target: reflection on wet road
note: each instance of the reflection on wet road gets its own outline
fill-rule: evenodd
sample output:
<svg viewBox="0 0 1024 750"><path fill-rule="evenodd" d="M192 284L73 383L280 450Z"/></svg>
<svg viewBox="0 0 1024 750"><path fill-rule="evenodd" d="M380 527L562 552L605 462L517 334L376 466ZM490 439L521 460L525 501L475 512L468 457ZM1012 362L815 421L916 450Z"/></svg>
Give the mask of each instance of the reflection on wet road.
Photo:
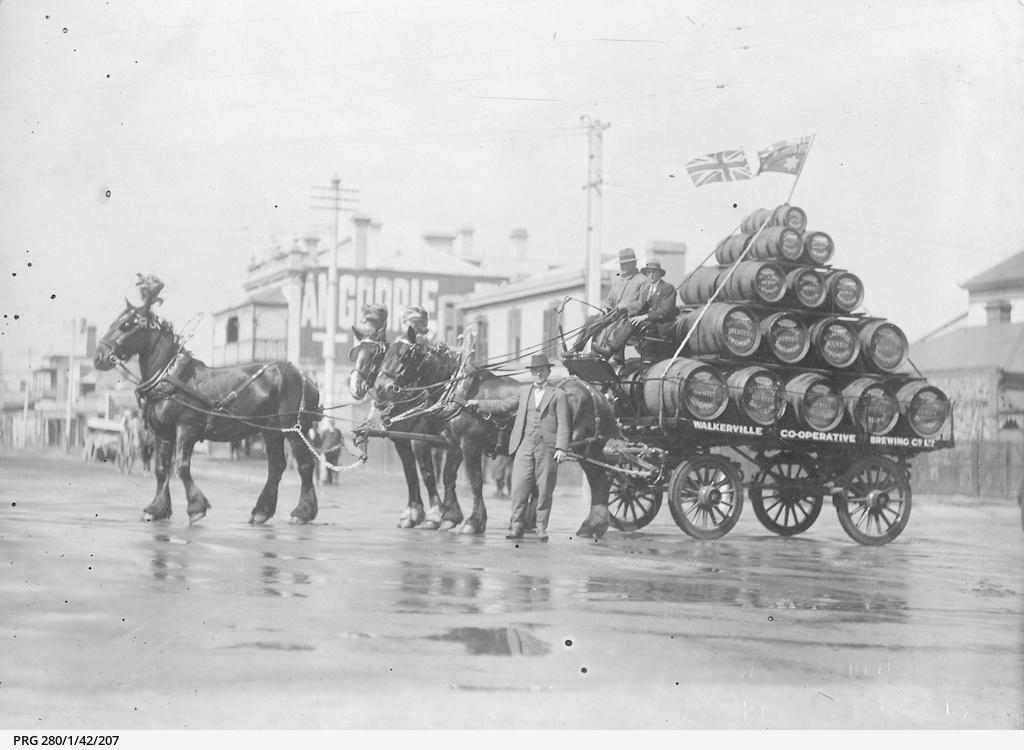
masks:
<svg viewBox="0 0 1024 750"><path fill-rule="evenodd" d="M8 726L400 728L923 728L1024 728L1024 543L1010 505L957 505L920 499L908 530L897 543L876 549L854 545L827 514L804 536L783 540L764 531L750 514L726 539L704 543L684 537L666 517L634 535L612 532L599 543L570 538L582 514L578 496L558 497L549 544L504 541L500 522L508 503L491 502L492 527L484 539L394 528L405 491L391 478L354 474L363 485L323 493L319 523L299 528L278 517L266 528L245 524L252 490L243 484L206 479L217 510L192 528L180 516L156 525L135 520L149 483L72 465L55 481L53 462L25 463L3 490L17 501L0 516L5 575L0 581L5 649L0 716ZM38 488L72 481L75 494Z"/></svg>

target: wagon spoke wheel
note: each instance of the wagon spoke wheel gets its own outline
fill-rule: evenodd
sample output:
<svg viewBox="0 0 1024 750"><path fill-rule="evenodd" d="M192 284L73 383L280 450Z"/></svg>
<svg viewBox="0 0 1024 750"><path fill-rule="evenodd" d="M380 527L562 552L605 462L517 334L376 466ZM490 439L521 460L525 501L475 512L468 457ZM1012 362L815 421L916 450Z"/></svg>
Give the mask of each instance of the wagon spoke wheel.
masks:
<svg viewBox="0 0 1024 750"><path fill-rule="evenodd" d="M764 460L758 473L754 476L749 489L750 501L756 516L766 529L782 536L790 536L804 532L815 522L823 505L823 494L820 480L812 457L797 453L784 451Z"/></svg>
<svg viewBox="0 0 1024 750"><path fill-rule="evenodd" d="M911 510L911 488L905 472L892 460L883 456L871 456L857 461L841 479L842 493L836 504L839 522L848 535L859 543L867 545L880 545L892 541L902 532L908 521Z"/></svg>
<svg viewBox="0 0 1024 750"><path fill-rule="evenodd" d="M661 487L652 487L638 481L625 478L617 479L612 483L608 504L609 520L614 528L621 531L633 531L641 529L650 523L660 510L664 492Z"/></svg>
<svg viewBox="0 0 1024 750"><path fill-rule="evenodd" d="M743 504L742 478L739 471L727 460L718 456L699 456L677 467L671 477L668 489L669 508L676 523L684 532L698 539L717 539L729 532L738 520Z"/></svg>

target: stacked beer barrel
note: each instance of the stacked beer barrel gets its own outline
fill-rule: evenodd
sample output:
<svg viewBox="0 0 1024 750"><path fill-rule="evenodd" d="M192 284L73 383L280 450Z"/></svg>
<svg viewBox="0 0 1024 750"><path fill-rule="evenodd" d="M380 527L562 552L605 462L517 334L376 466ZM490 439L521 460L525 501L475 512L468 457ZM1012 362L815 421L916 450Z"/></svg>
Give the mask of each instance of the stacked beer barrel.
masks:
<svg viewBox="0 0 1024 750"><path fill-rule="evenodd" d="M676 342L689 335L681 359L656 363L644 373L644 404L649 414L678 414L701 420L727 419L757 426L786 425L817 433L839 430L881 436L890 434L928 439L938 438L950 414L949 400L941 390L905 373L909 344L902 330L891 322L857 312L864 299L863 283L853 272L830 265L836 250L827 232L807 229L807 214L797 206L785 205L772 209L758 209L742 222L739 232L721 240L716 250L717 266L699 267L678 288L683 307L676 323Z"/></svg>

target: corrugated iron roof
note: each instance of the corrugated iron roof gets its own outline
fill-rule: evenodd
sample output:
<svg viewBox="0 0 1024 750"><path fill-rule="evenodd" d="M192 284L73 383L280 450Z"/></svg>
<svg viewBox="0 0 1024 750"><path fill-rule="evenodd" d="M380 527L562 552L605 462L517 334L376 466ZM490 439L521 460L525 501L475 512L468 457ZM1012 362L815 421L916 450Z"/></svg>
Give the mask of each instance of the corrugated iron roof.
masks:
<svg viewBox="0 0 1024 750"><path fill-rule="evenodd" d="M1009 372L1024 372L1024 323L999 323L958 329L926 341L912 342L910 349L910 358L917 367L924 372L942 370L997 368Z"/></svg>
<svg viewBox="0 0 1024 750"><path fill-rule="evenodd" d="M971 278L960 286L970 292L975 292L1006 287L1019 288L1024 281L1024 250Z"/></svg>

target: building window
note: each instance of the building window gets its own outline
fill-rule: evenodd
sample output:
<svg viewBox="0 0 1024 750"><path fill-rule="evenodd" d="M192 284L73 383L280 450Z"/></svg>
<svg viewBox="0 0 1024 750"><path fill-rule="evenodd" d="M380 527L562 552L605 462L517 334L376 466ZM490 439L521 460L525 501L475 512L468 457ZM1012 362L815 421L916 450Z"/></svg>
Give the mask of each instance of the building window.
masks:
<svg viewBox="0 0 1024 750"><path fill-rule="evenodd" d="M477 336L475 350L475 362L478 364L485 363L488 358L488 322L486 318L481 316L476 319Z"/></svg>
<svg viewBox="0 0 1024 750"><path fill-rule="evenodd" d="M226 343L236 343L239 339L239 320L237 316L228 317L226 328Z"/></svg>
<svg viewBox="0 0 1024 750"><path fill-rule="evenodd" d="M518 358L521 350L521 339L522 317L520 308L513 308L508 311L508 358Z"/></svg>

